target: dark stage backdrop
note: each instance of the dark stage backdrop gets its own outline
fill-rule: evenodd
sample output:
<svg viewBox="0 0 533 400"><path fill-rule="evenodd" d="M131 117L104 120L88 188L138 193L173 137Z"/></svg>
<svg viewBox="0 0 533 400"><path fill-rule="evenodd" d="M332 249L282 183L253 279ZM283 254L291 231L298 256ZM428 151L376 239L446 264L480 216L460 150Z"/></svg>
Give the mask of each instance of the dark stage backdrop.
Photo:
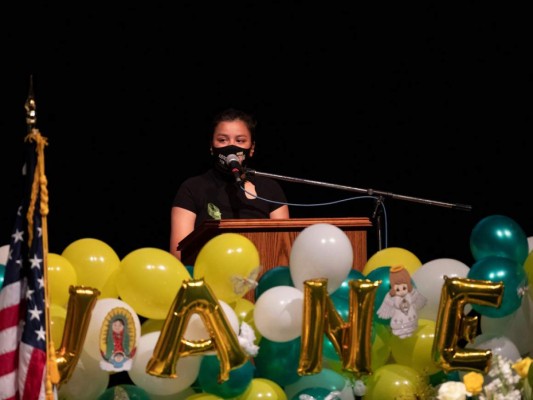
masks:
<svg viewBox="0 0 533 400"><path fill-rule="evenodd" d="M20 193L23 138L26 132L24 104L33 75L39 130L49 139L45 162L50 194L49 251L60 254L67 245L80 238L97 238L109 244L121 258L141 247L168 249L170 206L177 187L188 176L202 172L209 164L207 136L213 112L232 105L253 112L260 122L254 169L269 173L449 203L472 205L470 212L385 197L384 234L389 247L402 247L414 253L424 263L437 258L453 258L472 265L469 240L473 226L486 216L501 214L516 220L528 236L533 234L533 208L531 199L532 105L531 23L525 19L528 13L517 4L466 2L456 3L398 2L363 6L298 2L225 2L208 5L190 1L169 5L110 5L72 10L59 5L19 6L17 11L3 14L0 26L3 48L0 100L2 203L0 211L0 245L8 244ZM362 194L316 186L280 181L291 202L292 217L371 217L375 204L365 198L320 206L311 205L339 201ZM379 247L374 232L369 232L369 256Z"/></svg>

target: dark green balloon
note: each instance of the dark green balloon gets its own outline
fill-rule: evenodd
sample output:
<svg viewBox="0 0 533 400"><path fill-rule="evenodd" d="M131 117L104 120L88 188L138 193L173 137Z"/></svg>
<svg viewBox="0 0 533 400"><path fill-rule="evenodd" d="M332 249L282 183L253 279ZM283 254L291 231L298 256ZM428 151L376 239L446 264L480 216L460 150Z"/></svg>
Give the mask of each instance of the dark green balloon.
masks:
<svg viewBox="0 0 533 400"><path fill-rule="evenodd" d="M266 271L259 279L258 283L255 289L255 299L258 299L260 295L269 289L274 287L281 286L289 286L294 287L289 267L287 266L278 266Z"/></svg>
<svg viewBox="0 0 533 400"><path fill-rule="evenodd" d="M113 400L118 398L122 399L139 400L150 400L149 394L143 389L134 385L128 384L122 384L109 388L96 399L99 400Z"/></svg>
<svg viewBox="0 0 533 400"><path fill-rule="evenodd" d="M264 337L262 337L259 343L259 350L257 355L254 360L256 368L256 377L261 378L268 379L283 387L284 386L296 382L300 377L297 372L299 363L301 341L301 337L285 342L277 342L271 341Z"/></svg>
<svg viewBox="0 0 533 400"><path fill-rule="evenodd" d="M221 383L218 383L218 376L220 372L220 363L218 357L214 355L208 355L202 357L198 378L198 383L203 392L224 398L231 398L236 397L244 393L251 383L255 373L255 368L249 359L241 366L231 370L229 374L229 379Z"/></svg>
<svg viewBox="0 0 533 400"><path fill-rule="evenodd" d="M526 234L520 226L511 218L501 215L491 215L478 222L472 231L470 238L470 247L472 255L476 261L490 256L505 257L515 261L522 265L525 261L529 253L529 246Z"/></svg>
<svg viewBox="0 0 533 400"><path fill-rule="evenodd" d="M357 270L352 269L349 273L347 278L342 282L341 286L334 291L331 295L333 297L338 297L346 299L349 299L349 295L350 291L349 282L353 280L364 279L365 279L365 277L363 273Z"/></svg>
<svg viewBox="0 0 533 400"><path fill-rule="evenodd" d="M472 308L480 314L488 317L495 318L503 317L511 314L517 310L521 305L522 299L527 288L527 277L523 266L516 261L508 258L502 257L490 256L479 260L474 263L467 274L467 278L477 280L484 280L496 283L503 282L503 294L501 304L498 308L488 305L483 305L472 303Z"/></svg>

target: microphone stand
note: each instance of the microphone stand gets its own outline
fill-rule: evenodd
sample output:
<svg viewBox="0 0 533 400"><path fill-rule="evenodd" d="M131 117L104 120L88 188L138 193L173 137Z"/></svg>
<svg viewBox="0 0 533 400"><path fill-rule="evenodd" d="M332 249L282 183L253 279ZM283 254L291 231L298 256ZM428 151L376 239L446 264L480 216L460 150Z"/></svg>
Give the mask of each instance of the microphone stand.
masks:
<svg viewBox="0 0 533 400"><path fill-rule="evenodd" d="M376 199L374 210L371 218L376 221L376 225L377 229L376 230L377 234L378 250L382 250L383 246L382 246L381 219L383 208L383 202L384 204L383 196L379 195Z"/></svg>
<svg viewBox="0 0 533 400"><path fill-rule="evenodd" d="M268 173L246 168L244 172L244 176L260 176L297 183L308 184L323 187L337 189L345 191L361 193L370 196L377 196L375 208L372 217L376 222L379 249L382 250L382 244L381 211L385 196L386 197L394 199L414 202L429 205L466 211L471 211L473 206L462 204L445 202L403 195L390 192L386 192L373 189L364 189L342 185L286 176Z"/></svg>

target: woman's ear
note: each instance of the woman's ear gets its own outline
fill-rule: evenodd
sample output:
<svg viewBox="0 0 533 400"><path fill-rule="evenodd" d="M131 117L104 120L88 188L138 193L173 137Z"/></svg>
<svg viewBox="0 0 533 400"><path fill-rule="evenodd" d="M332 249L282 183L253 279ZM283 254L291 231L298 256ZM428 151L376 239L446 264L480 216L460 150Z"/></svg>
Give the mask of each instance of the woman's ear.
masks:
<svg viewBox="0 0 533 400"><path fill-rule="evenodd" d="M249 156L252 157L254 153L255 149L255 141L250 148L250 152Z"/></svg>

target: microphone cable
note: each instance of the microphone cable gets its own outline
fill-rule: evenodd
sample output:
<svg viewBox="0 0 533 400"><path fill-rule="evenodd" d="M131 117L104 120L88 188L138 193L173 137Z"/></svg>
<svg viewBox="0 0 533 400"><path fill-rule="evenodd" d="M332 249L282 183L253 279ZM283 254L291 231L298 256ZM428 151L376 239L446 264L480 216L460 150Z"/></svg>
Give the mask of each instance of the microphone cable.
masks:
<svg viewBox="0 0 533 400"><path fill-rule="evenodd" d="M282 202L276 201L261 197L246 190L243 186L239 185L239 186L245 193L254 198L268 202L273 204L277 204L290 206L297 207L309 207L326 206L338 204L349 201L371 199L376 201L376 207L373 214L376 215L380 207L383 213L384 219L383 218L384 242L384 248L388 248L388 223L387 212L382 196L371 196L367 195L363 196L356 196L328 202L318 203L300 203Z"/></svg>

